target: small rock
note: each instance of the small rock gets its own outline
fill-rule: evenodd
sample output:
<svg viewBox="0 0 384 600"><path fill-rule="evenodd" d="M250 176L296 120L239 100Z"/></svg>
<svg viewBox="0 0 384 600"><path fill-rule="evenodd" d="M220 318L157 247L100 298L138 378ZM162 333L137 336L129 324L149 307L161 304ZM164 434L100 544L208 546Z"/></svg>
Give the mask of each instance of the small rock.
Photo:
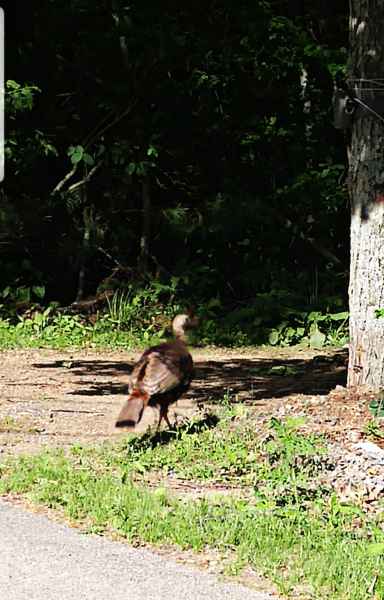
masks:
<svg viewBox="0 0 384 600"><path fill-rule="evenodd" d="M359 449L363 451L367 455L379 460L379 461L384 463L384 450L372 442L369 441L359 442L359 443L355 444L355 448L359 450Z"/></svg>
<svg viewBox="0 0 384 600"><path fill-rule="evenodd" d="M350 441L354 443L359 442L357 441L361 439L362 433L359 431L357 430L353 430L349 432L348 437Z"/></svg>
<svg viewBox="0 0 384 600"><path fill-rule="evenodd" d="M340 392L345 392L346 390L346 388L340 385L336 385L336 386L333 391Z"/></svg>

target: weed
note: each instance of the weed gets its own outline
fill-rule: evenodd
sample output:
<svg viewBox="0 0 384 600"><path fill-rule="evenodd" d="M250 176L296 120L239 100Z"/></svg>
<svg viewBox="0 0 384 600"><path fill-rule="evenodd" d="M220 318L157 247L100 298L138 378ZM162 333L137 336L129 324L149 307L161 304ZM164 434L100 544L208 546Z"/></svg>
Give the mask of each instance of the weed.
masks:
<svg viewBox="0 0 384 600"><path fill-rule="evenodd" d="M6 433L15 432L36 432L36 427L32 424L30 420L25 418L23 419L21 418L17 419L11 416L5 416L0 419L0 432L8 432Z"/></svg>
<svg viewBox="0 0 384 600"><path fill-rule="evenodd" d="M129 290L119 290L114 293L111 300L107 298L109 317L112 323L116 324L117 328L123 328L131 325L135 306L132 302L132 298Z"/></svg>
<svg viewBox="0 0 384 600"><path fill-rule="evenodd" d="M22 316L17 316L17 323L13 314L2 311L2 315L7 314L7 318L0 318L0 347L6 348L19 347L82 347L86 346L101 347L135 347L158 343L164 335L167 326L176 312L180 311L180 306L175 302L168 304L167 300L174 297L178 283L177 278L173 278L168 286L155 281L143 288L130 287L116 291L112 298L107 300L108 308L104 314L99 315L95 322L91 324L81 315L65 314L56 310L57 306L51 305L44 309L38 307Z"/></svg>
<svg viewBox="0 0 384 600"><path fill-rule="evenodd" d="M224 312L220 302L216 297L202 308L205 318L201 327L201 335L203 343L211 343L234 346L251 344L268 344L274 346L290 346L296 344L302 344L317 348L333 345L337 346L344 345L348 338L348 323L349 313L345 311L341 312L339 298L326 298L318 299L318 309L305 305L286 290L273 290L268 293L260 293L255 295L252 304L235 309L230 312L225 311L225 317L220 319L220 312Z"/></svg>
<svg viewBox="0 0 384 600"><path fill-rule="evenodd" d="M375 438L383 439L384 437L384 431L381 423L376 419L371 419L371 420L367 422L364 428L364 432L368 435Z"/></svg>
<svg viewBox="0 0 384 600"><path fill-rule="evenodd" d="M95 322L91 324L82 316L57 312L57 306L51 305L44 309L37 305L15 321L15 313L1 305L0 334L0 347L28 346L33 347L47 346L52 347L94 346L103 347L135 346L153 344L162 339L173 316L183 308L176 299L179 294L180 279L174 277L167 283L153 281L142 287L131 285L115 292L111 299L107 299L107 311L98 315ZM267 294L258 294L251 306L239 308L230 312L225 311L217 297L198 310L202 317L199 336L203 344L211 343L232 346L267 343L271 345L288 346L299 343L318 348L328 345L343 345L347 339L348 312L332 312L328 309L315 311L306 309L300 310L286 306L285 302L292 301L283 290Z"/></svg>
<svg viewBox="0 0 384 600"><path fill-rule="evenodd" d="M38 313L34 318L21 319L17 325L12 324L6 319L0 320L0 348L31 347L69 348L80 347L92 347L115 348L122 347L126 348L137 347L151 343L159 342L159 336L156 332L151 336L148 332L124 331L114 326L106 319L101 319L94 325L88 325L79 315L50 315L49 320L44 321Z"/></svg>

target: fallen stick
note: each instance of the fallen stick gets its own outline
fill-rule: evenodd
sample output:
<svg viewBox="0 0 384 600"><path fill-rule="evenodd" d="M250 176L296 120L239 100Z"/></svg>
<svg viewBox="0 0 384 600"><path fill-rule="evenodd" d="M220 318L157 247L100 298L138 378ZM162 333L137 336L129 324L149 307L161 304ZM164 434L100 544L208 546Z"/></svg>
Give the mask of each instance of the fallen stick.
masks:
<svg viewBox="0 0 384 600"><path fill-rule="evenodd" d="M52 409L51 412L52 413L62 412L67 413L74 413L91 414L103 416L105 416L105 413L98 412L87 410L66 409L65 409Z"/></svg>

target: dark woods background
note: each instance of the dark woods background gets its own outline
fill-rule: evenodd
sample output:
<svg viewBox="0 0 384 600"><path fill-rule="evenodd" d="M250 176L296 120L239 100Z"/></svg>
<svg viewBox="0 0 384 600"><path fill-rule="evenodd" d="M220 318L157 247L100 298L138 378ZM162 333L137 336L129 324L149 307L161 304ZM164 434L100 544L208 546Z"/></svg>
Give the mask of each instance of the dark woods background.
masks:
<svg viewBox="0 0 384 600"><path fill-rule="evenodd" d="M4 311L26 302L69 304L101 293L102 289L152 290L156 303L195 304L207 316L226 316L227 325L244 332L237 341L263 341L264 324L270 325L288 344L299 339L300 314L337 314L345 306L348 277L349 213L346 192L345 135L332 127L333 77L345 67L347 48L347 2L318 0L298 2L247 0L178 3L141 0L40 0L6 5L6 177L1 193L0 221L1 291ZM287 334L288 324L295 333Z"/></svg>

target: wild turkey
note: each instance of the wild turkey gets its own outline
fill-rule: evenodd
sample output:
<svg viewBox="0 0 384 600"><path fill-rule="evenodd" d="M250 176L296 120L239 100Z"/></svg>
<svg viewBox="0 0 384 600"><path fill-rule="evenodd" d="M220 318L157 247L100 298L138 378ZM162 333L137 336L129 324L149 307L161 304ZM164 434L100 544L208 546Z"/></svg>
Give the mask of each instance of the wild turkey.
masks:
<svg viewBox="0 0 384 600"><path fill-rule="evenodd" d="M160 410L158 426L158 430L163 417L169 427L171 427L168 417L168 408L170 404L177 401L189 388L193 375L193 361L186 345L186 331L199 325L197 317L191 311L187 314L179 314L173 319L172 327L175 339L172 341L148 348L142 355L134 367L130 377L128 398L123 406L115 423L116 427L125 427L132 431L140 421L144 410L148 405L158 406Z"/></svg>

